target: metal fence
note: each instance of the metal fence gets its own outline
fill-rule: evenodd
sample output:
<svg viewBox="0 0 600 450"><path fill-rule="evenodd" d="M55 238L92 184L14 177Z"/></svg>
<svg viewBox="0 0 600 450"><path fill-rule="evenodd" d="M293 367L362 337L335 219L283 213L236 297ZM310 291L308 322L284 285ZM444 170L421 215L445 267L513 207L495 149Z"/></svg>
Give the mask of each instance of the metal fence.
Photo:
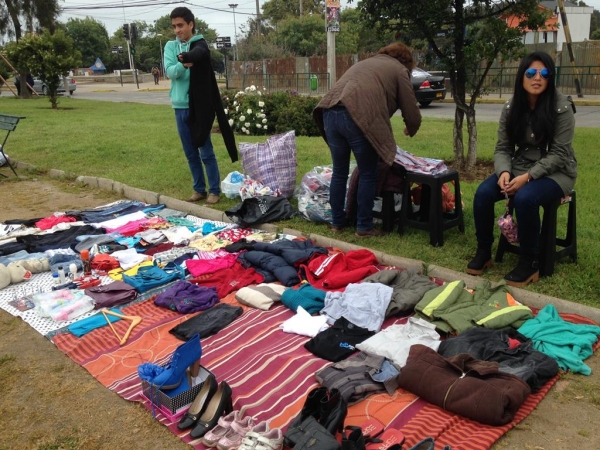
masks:
<svg viewBox="0 0 600 450"><path fill-rule="evenodd" d="M576 95L575 81L576 73L578 78L581 89L583 95L600 95L600 67L596 66L563 66L557 68L556 86L560 89L562 93L569 95ZM484 82L484 95L487 94L512 95L514 87L517 68L500 68L496 69L490 69Z"/></svg>
<svg viewBox="0 0 600 450"><path fill-rule="evenodd" d="M287 73L245 74L228 75L228 88L233 89L242 90L249 86L253 85L267 93L282 91L288 91L306 95L324 95L329 89L329 73Z"/></svg>

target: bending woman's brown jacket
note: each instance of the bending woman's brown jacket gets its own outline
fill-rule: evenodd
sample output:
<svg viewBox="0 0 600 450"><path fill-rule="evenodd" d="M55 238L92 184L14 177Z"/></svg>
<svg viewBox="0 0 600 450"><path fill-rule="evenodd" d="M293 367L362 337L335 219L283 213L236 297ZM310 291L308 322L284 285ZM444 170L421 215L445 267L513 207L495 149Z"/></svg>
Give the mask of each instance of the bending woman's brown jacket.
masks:
<svg viewBox="0 0 600 450"><path fill-rule="evenodd" d="M354 121L377 152L383 161L389 165L393 163L396 152L396 144L393 134L390 119L399 108L410 136L416 135L421 123L421 116L410 78L410 72L405 66L393 57L383 54L378 54L354 65L344 73L338 81L319 103L313 112L313 116L322 135L326 141L323 122L323 110L340 104L345 107Z"/></svg>

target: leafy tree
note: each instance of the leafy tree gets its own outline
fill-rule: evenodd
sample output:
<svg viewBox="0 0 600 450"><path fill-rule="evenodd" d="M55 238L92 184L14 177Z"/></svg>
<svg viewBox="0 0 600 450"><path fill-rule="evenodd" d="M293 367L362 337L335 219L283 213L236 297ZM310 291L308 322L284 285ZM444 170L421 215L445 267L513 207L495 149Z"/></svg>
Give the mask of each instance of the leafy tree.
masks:
<svg viewBox="0 0 600 450"><path fill-rule="evenodd" d="M97 57L101 57L102 61L107 61L110 50L108 33L104 25L91 17L87 17L84 19L69 19L65 26L66 33L73 41L74 47L82 54L82 63L84 67L88 67L95 63Z"/></svg>
<svg viewBox="0 0 600 450"><path fill-rule="evenodd" d="M38 32L44 28L54 31L55 20L59 12L58 0L4 0L0 2L0 29L10 37L14 37L18 42L26 32Z"/></svg>
<svg viewBox="0 0 600 450"><path fill-rule="evenodd" d="M454 153L456 165L472 169L477 161L477 132L475 116L475 104L482 91L486 76L495 58L501 55L502 59L517 59L523 55L522 35L526 28L537 29L543 26L546 16L542 11L537 9L538 0L402 0L363 0L358 6L370 25L379 23L388 29L402 34L405 39L424 39L448 72L451 82L452 94L456 107L454 129ZM513 14L521 20L517 28L509 28L503 18ZM467 120L468 148L466 159L464 154L463 127L465 116ZM467 104L466 97L468 92L471 97Z"/></svg>
<svg viewBox="0 0 600 450"><path fill-rule="evenodd" d="M171 19L169 14L157 18L159 19L154 21L153 32L162 34L166 39L171 40L175 38L172 27L171 23Z"/></svg>
<svg viewBox="0 0 600 450"><path fill-rule="evenodd" d="M268 21L272 25L277 27L279 22L288 17L300 17L300 1L278 0L269 0L262 5L262 17L263 21ZM325 2L322 0L300 0L302 3L302 16L321 15L325 12Z"/></svg>
<svg viewBox="0 0 600 450"><path fill-rule="evenodd" d="M592 15L590 25L590 39L594 39L596 40L600 39L600 12L596 9L594 9Z"/></svg>
<svg viewBox="0 0 600 450"><path fill-rule="evenodd" d="M326 32L323 17L313 15L299 18L290 16L280 21L276 30L273 34L273 42L283 48L285 52L295 56L304 56L323 55L327 53L326 40Z"/></svg>
<svg viewBox="0 0 600 450"><path fill-rule="evenodd" d="M257 39L251 35L246 38L238 39L237 46L238 59L246 61L258 61L264 59L268 59L283 58L287 56L283 48L280 46L272 42L270 38L264 39ZM229 53L233 56L233 50Z"/></svg>
<svg viewBox="0 0 600 450"><path fill-rule="evenodd" d="M24 66L25 62L32 73L39 74L40 79L47 85L49 98L53 109L57 109L57 91L62 77L73 67L80 65L81 61L81 54L74 49L72 39L62 30L58 30L53 34L46 30L41 34L35 34L27 35L18 42L7 44L7 51L9 58Z"/></svg>

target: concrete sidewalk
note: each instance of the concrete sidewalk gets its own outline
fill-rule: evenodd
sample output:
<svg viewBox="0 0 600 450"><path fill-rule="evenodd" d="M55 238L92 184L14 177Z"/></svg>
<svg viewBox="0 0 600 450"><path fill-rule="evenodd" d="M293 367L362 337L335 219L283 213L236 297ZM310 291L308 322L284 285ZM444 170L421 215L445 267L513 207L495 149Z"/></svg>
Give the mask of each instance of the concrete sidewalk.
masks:
<svg viewBox="0 0 600 450"><path fill-rule="evenodd" d="M119 83L78 83L77 90L84 92L125 92L148 91L170 91L170 79L164 79L159 82L159 85L155 85L153 81L148 82L140 82L139 87L134 83L129 82L122 85ZM511 94L506 93L501 94L493 94L487 95L478 100L478 103L491 104L502 104L511 98ZM575 104L579 106L600 106L600 95L586 95L580 99L576 95L572 95ZM448 103L454 103L453 99L449 96L441 102Z"/></svg>

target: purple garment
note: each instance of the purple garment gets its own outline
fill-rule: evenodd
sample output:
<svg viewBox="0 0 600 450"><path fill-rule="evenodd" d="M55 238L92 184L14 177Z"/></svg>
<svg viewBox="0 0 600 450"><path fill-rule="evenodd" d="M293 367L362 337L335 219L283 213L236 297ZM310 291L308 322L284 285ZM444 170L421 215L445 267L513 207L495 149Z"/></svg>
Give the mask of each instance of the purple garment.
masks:
<svg viewBox="0 0 600 450"><path fill-rule="evenodd" d="M185 314L207 310L220 301L215 287L206 287L193 284L185 280L179 280L162 293L157 296L154 301L155 305L173 310Z"/></svg>

